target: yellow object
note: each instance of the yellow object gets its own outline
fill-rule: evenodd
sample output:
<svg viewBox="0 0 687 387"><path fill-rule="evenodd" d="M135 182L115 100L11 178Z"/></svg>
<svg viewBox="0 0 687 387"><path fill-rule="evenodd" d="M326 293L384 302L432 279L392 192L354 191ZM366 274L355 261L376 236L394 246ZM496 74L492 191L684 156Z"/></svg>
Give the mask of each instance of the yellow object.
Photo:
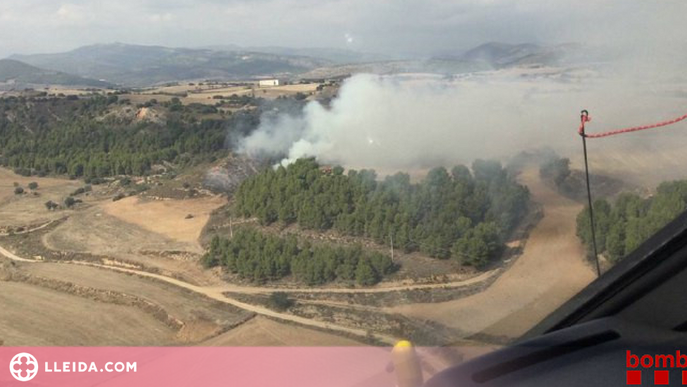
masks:
<svg viewBox="0 0 687 387"><path fill-rule="evenodd" d="M411 342L406 340L402 340L397 343L392 350L391 355L397 379L397 387L421 387L423 383L423 377L421 368L419 358Z"/></svg>

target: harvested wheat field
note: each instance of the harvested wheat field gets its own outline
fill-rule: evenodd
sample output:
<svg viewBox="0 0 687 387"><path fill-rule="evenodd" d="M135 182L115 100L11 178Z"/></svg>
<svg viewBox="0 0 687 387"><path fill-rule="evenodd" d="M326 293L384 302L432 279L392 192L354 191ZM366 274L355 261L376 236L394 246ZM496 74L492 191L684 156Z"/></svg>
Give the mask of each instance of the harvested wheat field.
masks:
<svg viewBox="0 0 687 387"><path fill-rule="evenodd" d="M232 330L202 343L202 345L213 346L343 346L362 345L361 343L347 338L295 325L282 323L275 321L265 317L258 316Z"/></svg>
<svg viewBox="0 0 687 387"><path fill-rule="evenodd" d="M145 229L165 236L178 242L197 242L203 228L207 222L212 211L226 203L226 199L219 197L206 197L193 199L175 200L146 200L135 197L130 197L118 201L105 203L102 207L105 212L125 222L140 226ZM187 218L188 214L192 216Z"/></svg>
<svg viewBox="0 0 687 387"><path fill-rule="evenodd" d="M160 268L162 272L181 277L193 283L202 284L212 284L216 283L212 275L196 263L201 251L200 246L195 242L179 242L160 234L144 229L139 226L125 222L105 213L99 207L95 206L74 213L65 221L44 235L39 242L49 249L54 251L82 253L127 262L152 268Z"/></svg>
<svg viewBox="0 0 687 387"><path fill-rule="evenodd" d="M180 342L187 342L194 343L220 333L239 324L252 317L252 313L224 304L220 303L170 284L146 279L133 275L81 265L60 263L22 264L21 269L31 276L66 282L85 287L139 297L154 305L166 313L170 318L183 324L176 339Z"/></svg>
<svg viewBox="0 0 687 387"><path fill-rule="evenodd" d="M138 255L141 250L172 250L181 251L198 249L195 243L179 242L160 234L145 229L140 226L123 221L102 211L97 207L74 212L68 219L44 236L43 241L48 248L58 251L69 251L109 255L116 257L122 257Z"/></svg>
<svg viewBox="0 0 687 387"><path fill-rule="evenodd" d="M166 345L174 343L175 331L152 316L134 307L104 303L57 291L27 284L11 282L0 282L0 314L1 340L8 346L58 346L139 345Z"/></svg>

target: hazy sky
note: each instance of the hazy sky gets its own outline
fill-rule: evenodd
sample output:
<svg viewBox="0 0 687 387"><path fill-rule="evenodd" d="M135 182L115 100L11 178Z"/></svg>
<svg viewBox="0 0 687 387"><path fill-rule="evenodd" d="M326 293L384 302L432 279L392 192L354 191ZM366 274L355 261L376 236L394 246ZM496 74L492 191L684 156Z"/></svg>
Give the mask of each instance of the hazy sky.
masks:
<svg viewBox="0 0 687 387"><path fill-rule="evenodd" d="M53 52L68 50L85 44L118 42L175 46L196 46L230 44L248 46L337 47L372 52L425 54L446 50L461 50L486 41L533 42L635 41L642 45L642 37L649 35L666 41L683 40L686 35L684 19L687 0L596 0L584 2L577 0L227 0L75 0L64 2L57 0L0 0L0 58L13 53Z"/></svg>

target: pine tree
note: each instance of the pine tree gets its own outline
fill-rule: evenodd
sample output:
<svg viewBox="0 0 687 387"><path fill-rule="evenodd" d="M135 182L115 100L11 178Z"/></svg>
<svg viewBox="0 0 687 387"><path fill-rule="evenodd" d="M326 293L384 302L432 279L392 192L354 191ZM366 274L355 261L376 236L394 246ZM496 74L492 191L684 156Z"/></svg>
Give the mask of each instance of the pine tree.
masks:
<svg viewBox="0 0 687 387"><path fill-rule="evenodd" d="M361 259L358 263L356 270L356 282L360 285L364 286L368 286L376 284L379 280L369 260L365 259Z"/></svg>

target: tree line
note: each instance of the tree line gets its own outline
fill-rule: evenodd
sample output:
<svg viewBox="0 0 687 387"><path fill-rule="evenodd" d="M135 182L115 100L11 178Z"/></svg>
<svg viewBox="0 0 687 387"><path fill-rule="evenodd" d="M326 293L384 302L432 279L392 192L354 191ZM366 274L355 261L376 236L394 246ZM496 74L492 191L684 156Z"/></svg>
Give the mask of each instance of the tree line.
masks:
<svg viewBox="0 0 687 387"><path fill-rule="evenodd" d="M621 194L612 204L604 199L597 200L593 203L598 252L607 256L611 262L616 262L634 250L656 232L687 209L687 180L663 182L658 187L654 196L643 198L635 194L627 193ZM577 234L587 247L588 253L592 256L592 241L589 214L589 208L587 207L577 216Z"/></svg>
<svg viewBox="0 0 687 387"><path fill-rule="evenodd" d="M235 212L244 217L257 217L261 223L268 224L279 221L287 224L296 223L304 229L325 230L333 229L347 235L369 237L381 244L390 244L407 252L420 251L433 257L445 259L451 257L464 264L482 267L497 255L502 248L505 237L518 223L526 212L529 195L527 188L516 183L512 175L497 161L476 160L471 170L464 166L456 166L450 172L442 167L432 169L420 183L411 183L408 173L398 173L379 181L374 170L349 170L346 174L342 167L322 168L313 158L298 160L287 167L266 170L244 181L235 194Z"/></svg>
<svg viewBox="0 0 687 387"><path fill-rule="evenodd" d="M377 252L366 251L359 245L352 247L333 246L326 244L313 245L308 241L300 241L293 234L283 237L266 234L250 228L239 228L231 239L214 235L207 253L202 257L202 262L205 267L220 266L242 278L257 282L274 281L293 274L295 279L308 285L318 285L334 281L354 281L360 285L367 286L376 284L386 275L393 273L397 268L388 256Z"/></svg>
<svg viewBox="0 0 687 387"><path fill-rule="evenodd" d="M217 109L211 106L182 105L178 99L162 103L152 100L146 103L164 113L165 122L157 122L124 118L116 113L123 109L132 109L120 104L128 104L127 100L119 100L114 96L94 96L80 99L55 98L37 99L15 98L0 98L0 165L13 168L22 175L39 175L56 174L76 177L99 178L120 175L144 175L150 173L152 166L166 161L182 167L213 160L226 154L226 140L228 134L244 135L257 126L262 109L256 109L234 116L224 117L216 115Z"/></svg>

